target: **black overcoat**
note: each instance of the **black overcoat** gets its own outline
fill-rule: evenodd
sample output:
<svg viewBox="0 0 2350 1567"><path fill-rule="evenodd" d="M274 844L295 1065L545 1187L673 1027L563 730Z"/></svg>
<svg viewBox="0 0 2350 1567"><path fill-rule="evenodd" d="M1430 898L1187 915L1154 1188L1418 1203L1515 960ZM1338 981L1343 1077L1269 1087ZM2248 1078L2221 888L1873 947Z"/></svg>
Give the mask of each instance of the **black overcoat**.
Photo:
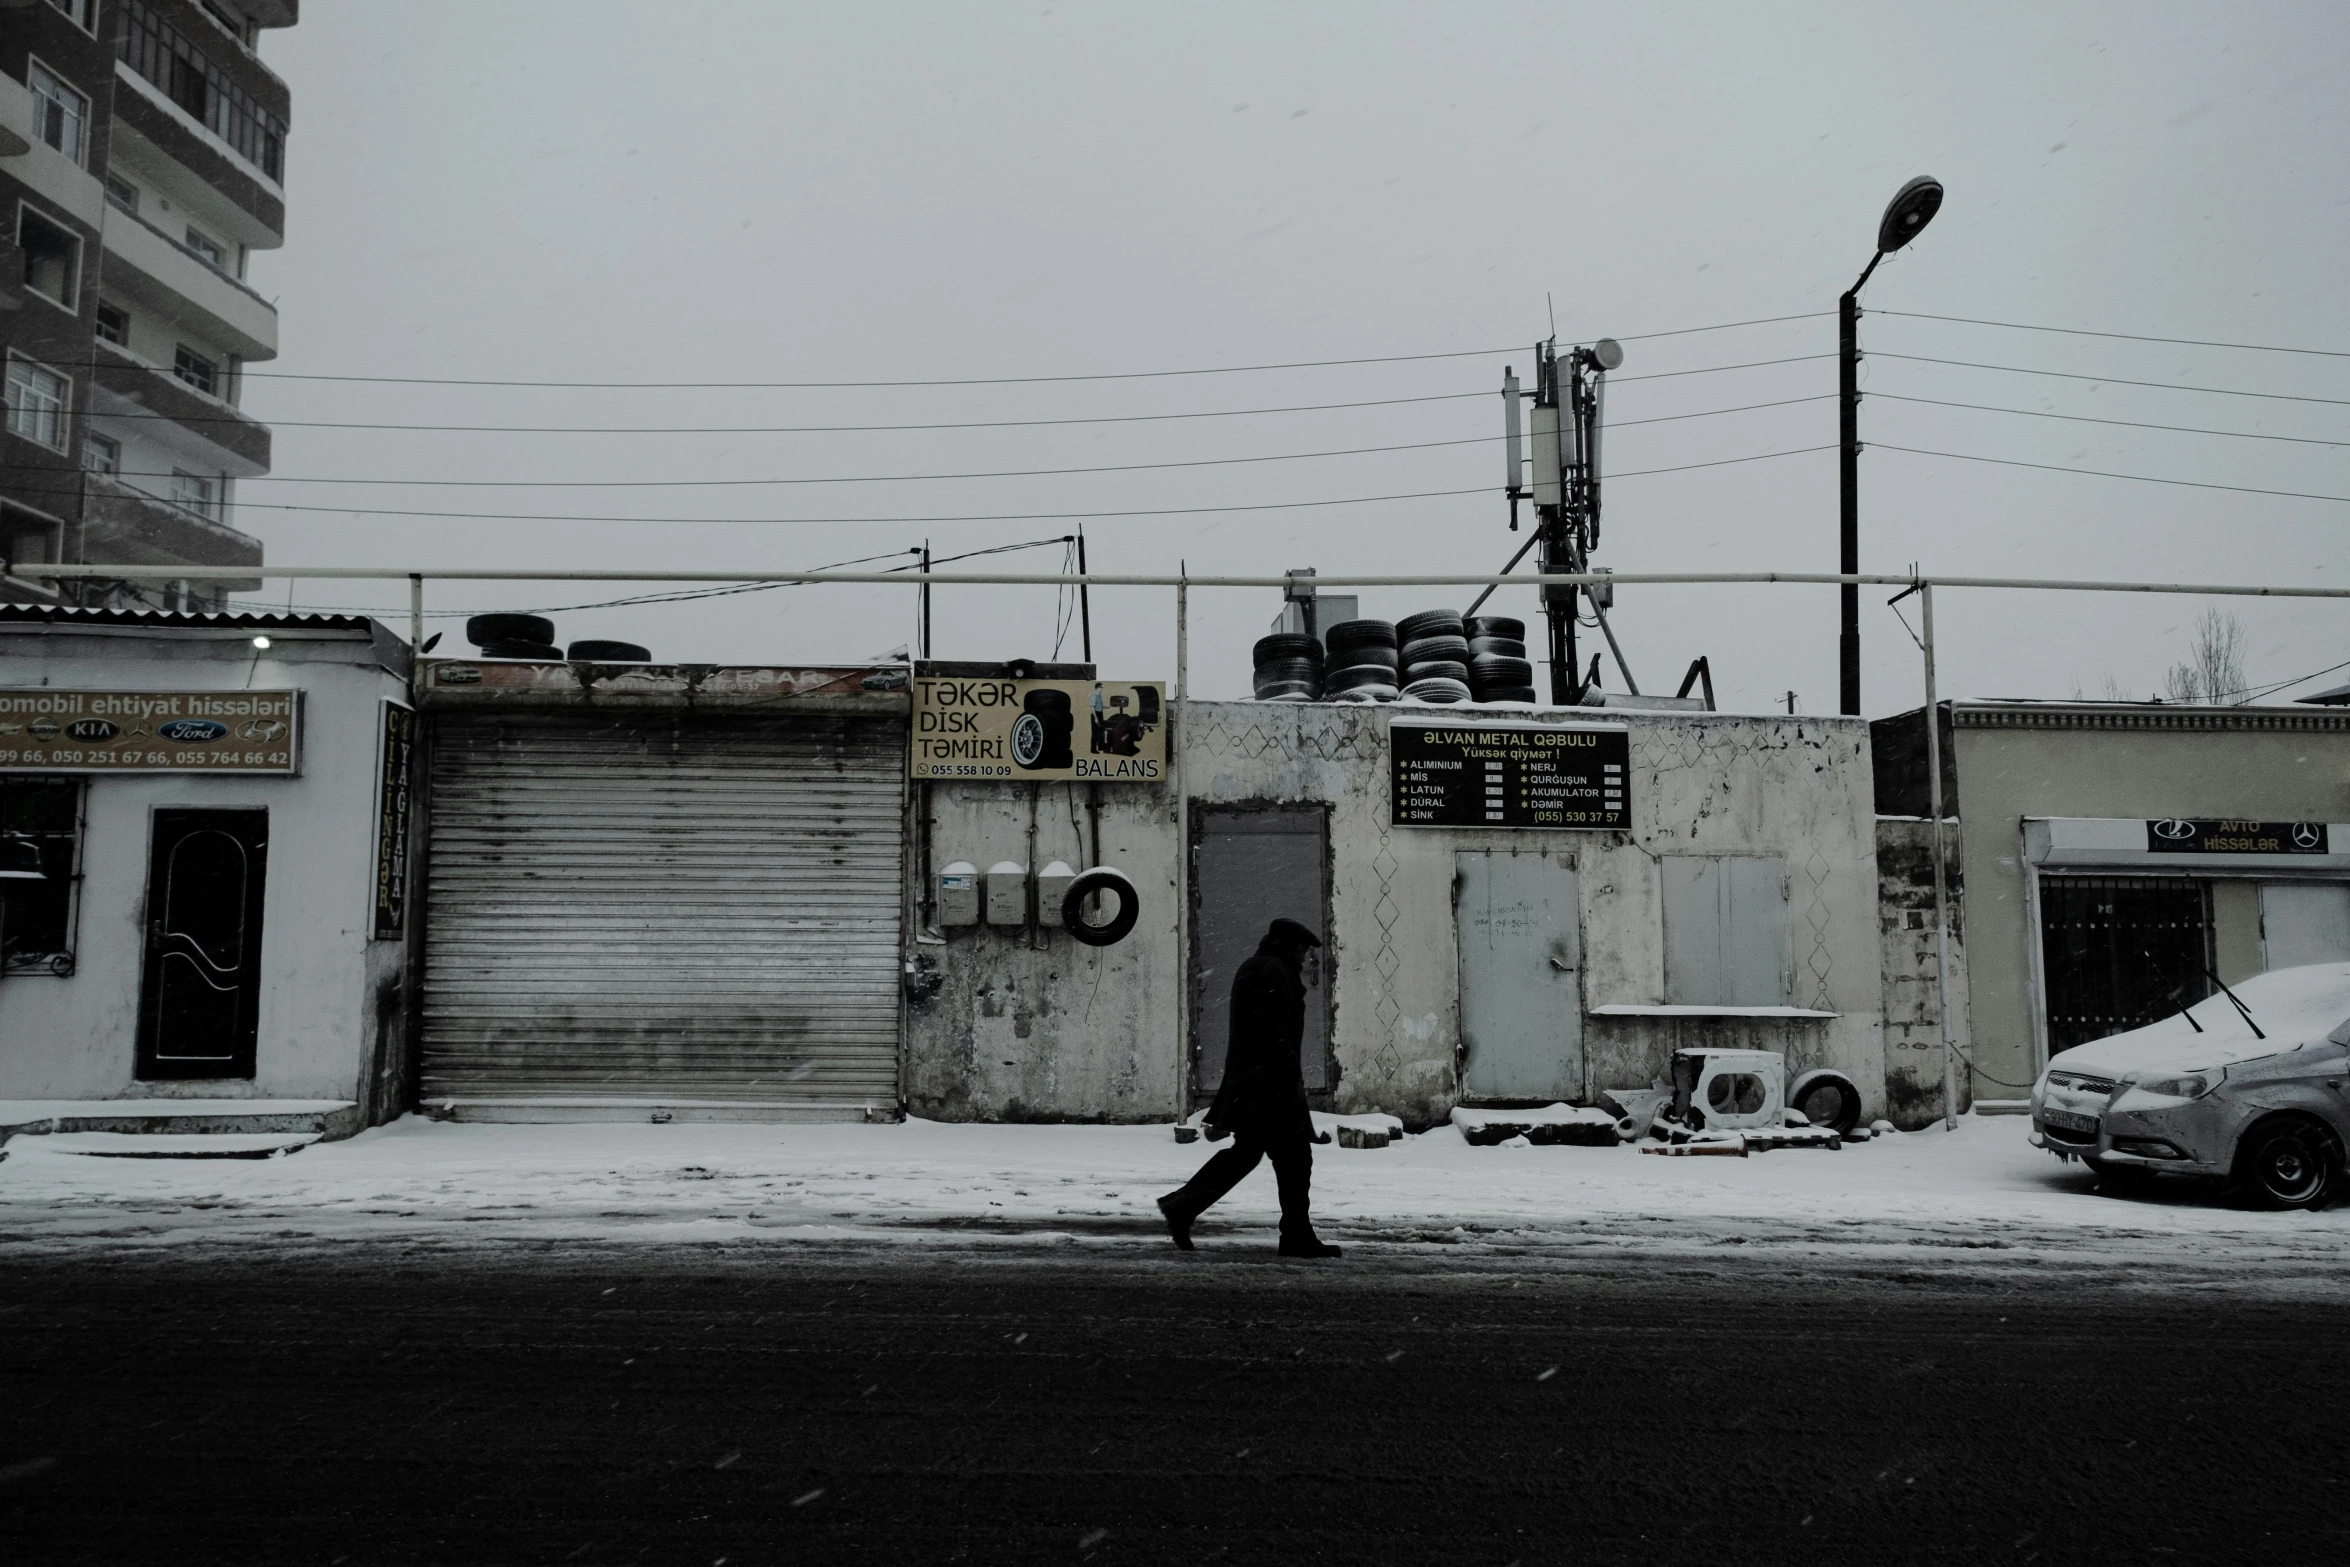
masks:
<svg viewBox="0 0 2350 1567"><path fill-rule="evenodd" d="M1269 939L1235 973L1229 1016L1229 1041L1221 1084L1206 1117L1208 1124L1267 1141L1312 1141L1312 1123L1302 1076L1300 1052L1304 1026L1305 989L1296 962Z"/></svg>

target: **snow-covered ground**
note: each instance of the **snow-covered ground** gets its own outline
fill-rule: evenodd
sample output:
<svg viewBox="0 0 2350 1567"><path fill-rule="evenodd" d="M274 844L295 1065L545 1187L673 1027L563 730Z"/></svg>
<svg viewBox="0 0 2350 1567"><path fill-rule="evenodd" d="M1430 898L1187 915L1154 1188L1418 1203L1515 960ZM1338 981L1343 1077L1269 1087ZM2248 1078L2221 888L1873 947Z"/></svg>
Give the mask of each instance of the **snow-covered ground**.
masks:
<svg viewBox="0 0 2350 1567"><path fill-rule="evenodd" d="M462 1125L414 1118L266 1159L123 1159L69 1152L77 1139L14 1138L0 1163L0 1248L328 1245L373 1240L469 1245L528 1242L761 1245L814 1251L881 1244L1018 1252L1039 1247L1170 1251L1151 1200L1182 1182L1214 1147L1176 1143L1167 1127L956 1125ZM1316 1149L1316 1221L1357 1260L1482 1258L1485 1266L1612 1265L1648 1258L1718 1268L1857 1267L2043 1276L2085 1270L2154 1287L2225 1283L2350 1292L2350 1205L2318 1213L2254 1213L2198 1193L2125 1200L2093 1194L2085 1174L2027 1146L2028 1122L2003 1116L1826 1151L1784 1151L1739 1158L1655 1158L1627 1147L1471 1147L1448 1126L1377 1149ZM1263 1166L1199 1226L1202 1252L1267 1251L1277 1214L1270 1169Z"/></svg>

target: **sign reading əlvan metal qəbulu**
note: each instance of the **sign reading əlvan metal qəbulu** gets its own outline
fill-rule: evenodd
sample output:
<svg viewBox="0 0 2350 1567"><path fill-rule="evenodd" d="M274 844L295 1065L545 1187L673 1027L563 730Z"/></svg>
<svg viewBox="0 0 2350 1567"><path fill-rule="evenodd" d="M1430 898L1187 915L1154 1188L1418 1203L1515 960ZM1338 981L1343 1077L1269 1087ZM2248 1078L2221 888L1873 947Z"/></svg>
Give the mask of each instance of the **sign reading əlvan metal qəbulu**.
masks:
<svg viewBox="0 0 2350 1567"><path fill-rule="evenodd" d="M130 691L43 688L0 690L0 770L71 773L205 773L293 775L299 760L299 695L292 690Z"/></svg>
<svg viewBox="0 0 2350 1567"><path fill-rule="evenodd" d="M1159 682L946 677L918 675L912 680L911 776L917 779L999 779L1157 782L1166 778L1165 687Z"/></svg>

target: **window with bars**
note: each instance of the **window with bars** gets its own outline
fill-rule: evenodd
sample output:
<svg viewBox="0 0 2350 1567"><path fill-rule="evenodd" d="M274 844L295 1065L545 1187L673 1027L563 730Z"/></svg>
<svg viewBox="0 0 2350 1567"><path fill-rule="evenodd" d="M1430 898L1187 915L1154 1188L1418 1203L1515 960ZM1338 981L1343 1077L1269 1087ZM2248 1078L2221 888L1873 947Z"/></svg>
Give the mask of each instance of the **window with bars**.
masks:
<svg viewBox="0 0 2350 1567"><path fill-rule="evenodd" d="M273 180L281 179L285 123L242 88L187 37L141 0L121 0L122 24L117 40L120 59Z"/></svg>
<svg viewBox="0 0 2350 1567"><path fill-rule="evenodd" d="M2049 875L2041 879L2041 937L2050 1051L2054 1052L2149 1024L2211 994L2212 930L2208 882L2186 877Z"/></svg>
<svg viewBox="0 0 2350 1567"><path fill-rule="evenodd" d="M9 432L61 452L66 449L71 384L67 377L25 358L10 355L6 376L6 421Z"/></svg>
<svg viewBox="0 0 2350 1567"><path fill-rule="evenodd" d="M0 857L10 869L39 870L39 880L11 878L0 883L0 963L9 972L40 971L64 975L73 973L75 937L74 898L78 883L78 848L81 823L81 781L69 778L0 778Z"/></svg>

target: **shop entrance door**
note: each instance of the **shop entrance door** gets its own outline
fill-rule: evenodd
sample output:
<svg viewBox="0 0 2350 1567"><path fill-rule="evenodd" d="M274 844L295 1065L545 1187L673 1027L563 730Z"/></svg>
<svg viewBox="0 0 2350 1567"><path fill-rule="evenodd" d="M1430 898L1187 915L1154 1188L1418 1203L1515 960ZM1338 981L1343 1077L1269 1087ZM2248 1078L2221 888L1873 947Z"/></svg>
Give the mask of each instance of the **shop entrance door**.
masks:
<svg viewBox="0 0 2350 1567"><path fill-rule="evenodd" d="M1455 892L1461 1025L1466 1049L1463 1094L1473 1100L1580 1098L1584 1091L1577 872L1552 854L1467 851L1456 854Z"/></svg>
<svg viewBox="0 0 2350 1567"><path fill-rule="evenodd" d="M159 809L155 812L146 905L146 938L136 1068L141 1080L248 1079L255 1075L267 838L266 810Z"/></svg>
<svg viewBox="0 0 2350 1567"><path fill-rule="evenodd" d="M1203 1100L1221 1086L1230 1034L1230 1003L1234 973L1256 950L1273 918L1291 918L1327 941L1327 813L1319 806L1269 806L1203 807L1196 816L1193 858L1194 933L1192 985L1196 1089ZM1308 1092L1319 1094L1331 1086L1326 1019L1332 956L1325 948L1308 968L1300 1069Z"/></svg>
<svg viewBox="0 0 2350 1567"><path fill-rule="evenodd" d="M2148 1024L2210 994L2211 922L2207 882L2188 878L2051 876L2041 882L2042 934L2049 1046L2051 1053Z"/></svg>
<svg viewBox="0 0 2350 1567"><path fill-rule="evenodd" d="M2265 969L2275 969L2327 962L2350 961L2350 884L2319 882L2277 882L2261 886L2261 923Z"/></svg>

